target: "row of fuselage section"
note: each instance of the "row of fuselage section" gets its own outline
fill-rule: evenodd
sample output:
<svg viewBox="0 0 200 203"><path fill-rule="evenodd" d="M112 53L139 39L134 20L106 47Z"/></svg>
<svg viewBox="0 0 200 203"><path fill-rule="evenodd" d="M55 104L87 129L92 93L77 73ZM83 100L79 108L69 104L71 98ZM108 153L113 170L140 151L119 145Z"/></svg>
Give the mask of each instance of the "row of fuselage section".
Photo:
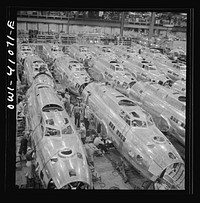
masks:
<svg viewBox="0 0 200 203"><path fill-rule="evenodd" d="M72 92L83 97L84 100L89 107L94 116L98 118L106 130L107 135L121 154L125 158L146 177L151 180L162 185L167 189L184 189L184 183L185 175L184 162L172 144L159 129L171 132L180 141L184 144L185 107L183 102L178 101L177 93L175 97L170 89L154 83L145 83L142 81L138 81L137 72L132 71L124 66L126 58L119 57L111 52L108 47L91 47L84 45L79 45L61 46L41 44L28 45L35 53L30 53L22 60L19 55L18 60L23 64L25 77L27 78L27 83L30 87L27 93L28 101L28 105L27 122L33 132L32 135L34 146L38 152L37 154L40 171L40 179L42 173L43 181L47 188L52 181L56 188L71 188L80 187L84 188L91 187L91 181L83 147L74 128L73 127L61 101L57 98L54 78L51 73L58 75L58 81ZM91 79L84 67L85 62L90 69L96 69L98 73L103 74L106 83L96 82ZM63 46L65 49L66 55L63 51Z"/></svg>
<svg viewBox="0 0 200 203"><path fill-rule="evenodd" d="M158 71L157 66L153 65L149 67L154 70L146 70L124 59L126 55L120 55L121 59L115 55L119 52L114 52L108 47L103 46L97 47L91 47L84 45L74 45L68 46L68 53L71 57L64 55L61 47L54 45L50 46L46 45L37 45L35 49L42 59L51 64L51 69L54 69L54 73L61 84L68 88L75 94L80 94L85 85L86 85L92 80L84 68L84 65L78 62L88 60L95 74L102 74L104 78L112 84L114 88L132 99L136 99L142 102L143 107L150 112L156 121L157 127L164 132L168 131L178 139L183 144L185 144L185 120L186 90L184 81L176 80L173 78L169 79L169 77ZM152 76L151 82L148 82L140 77L144 71L149 78L152 75L157 78L157 80ZM130 54L134 54L134 50L128 49ZM134 71L136 66L138 68L138 72ZM148 60L141 60L147 62L145 68L148 64ZM92 57L92 61L87 59ZM27 82L30 83L32 77ZM172 87L168 87L170 83ZM114 47L113 50L118 49ZM135 54L135 56L142 57ZM139 63L136 59L135 62ZM149 72L154 73L154 74L150 74ZM170 63L169 59L167 63ZM126 52L122 49L123 52Z"/></svg>

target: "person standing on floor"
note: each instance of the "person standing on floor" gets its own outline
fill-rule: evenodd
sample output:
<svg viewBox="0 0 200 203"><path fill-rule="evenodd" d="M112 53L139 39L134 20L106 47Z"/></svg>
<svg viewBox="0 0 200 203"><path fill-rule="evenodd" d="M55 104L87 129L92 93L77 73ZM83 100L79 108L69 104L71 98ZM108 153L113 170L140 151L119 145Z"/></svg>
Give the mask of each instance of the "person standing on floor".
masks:
<svg viewBox="0 0 200 203"><path fill-rule="evenodd" d="M31 150L31 147L28 147L27 150L26 158L27 162L26 164L27 168L27 172L25 176L26 176L27 180L27 184L30 185L32 183L33 183L34 174L33 173L34 162L35 156L35 152L32 148Z"/></svg>
<svg viewBox="0 0 200 203"><path fill-rule="evenodd" d="M128 178L125 171L126 167L126 165L123 159L120 157L120 160L117 164L117 165L116 169L122 174L124 182L127 183L128 182Z"/></svg>
<svg viewBox="0 0 200 203"><path fill-rule="evenodd" d="M86 104L82 101L80 101L81 113L81 115L80 120L84 120L85 108Z"/></svg>
<svg viewBox="0 0 200 203"><path fill-rule="evenodd" d="M65 95L65 108L70 117L71 117L71 108L70 101L70 97L69 93L66 92Z"/></svg>
<svg viewBox="0 0 200 203"><path fill-rule="evenodd" d="M75 104L75 105L72 110L73 114L74 112L75 124L78 129L80 126L80 122L81 110L81 106L80 108L79 104Z"/></svg>
<svg viewBox="0 0 200 203"><path fill-rule="evenodd" d="M86 152L86 156L88 163L88 164L90 167L94 167L94 154L95 150L91 144L92 143L88 143L84 145Z"/></svg>
<svg viewBox="0 0 200 203"><path fill-rule="evenodd" d="M88 109L89 107L83 102L82 101L80 105L82 109L81 117L81 121L82 119L85 125L86 130L88 130L89 126L88 115Z"/></svg>
<svg viewBox="0 0 200 203"><path fill-rule="evenodd" d="M96 132L96 125L94 116L93 115L90 117L89 124L89 129L92 129L90 130L94 129Z"/></svg>
<svg viewBox="0 0 200 203"><path fill-rule="evenodd" d="M90 110L88 105L86 105L85 109L84 118L83 118L85 125L86 130L90 129L89 128L89 123L90 125L89 120L89 118Z"/></svg>
<svg viewBox="0 0 200 203"><path fill-rule="evenodd" d="M67 104L67 99L64 97L62 97L61 100L63 102L65 110L66 110Z"/></svg>
<svg viewBox="0 0 200 203"><path fill-rule="evenodd" d="M94 129L89 129L89 135L92 142L93 142L95 138L98 134L97 133Z"/></svg>
<svg viewBox="0 0 200 203"><path fill-rule="evenodd" d="M101 132L102 125L100 121L97 126L97 132L100 136Z"/></svg>
<svg viewBox="0 0 200 203"><path fill-rule="evenodd" d="M85 144L86 136L86 130L85 126L83 122L81 122L80 127L80 131L79 132L81 136L81 141L82 139L83 144Z"/></svg>
<svg viewBox="0 0 200 203"><path fill-rule="evenodd" d="M20 142L20 146L19 150L18 154L19 153L21 157L26 155L27 151L27 146L28 142L27 135L24 135Z"/></svg>

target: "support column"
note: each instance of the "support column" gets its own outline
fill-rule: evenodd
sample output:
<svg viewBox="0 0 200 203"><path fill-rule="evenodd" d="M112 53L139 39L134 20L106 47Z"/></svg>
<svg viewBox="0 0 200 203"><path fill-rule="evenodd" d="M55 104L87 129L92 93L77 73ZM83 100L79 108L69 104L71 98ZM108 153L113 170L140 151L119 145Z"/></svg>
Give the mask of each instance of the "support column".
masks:
<svg viewBox="0 0 200 203"><path fill-rule="evenodd" d="M149 39L151 39L153 35L154 26L155 20L155 12L152 12L151 17L151 21L149 29Z"/></svg>
<svg viewBox="0 0 200 203"><path fill-rule="evenodd" d="M142 30L141 28L138 28L138 35L141 36Z"/></svg>
<svg viewBox="0 0 200 203"><path fill-rule="evenodd" d="M122 12L121 20L120 31L120 36L122 39L123 35L124 23L124 12Z"/></svg>
<svg viewBox="0 0 200 203"><path fill-rule="evenodd" d="M57 24L58 29L58 33L60 33L60 24Z"/></svg>
<svg viewBox="0 0 200 203"><path fill-rule="evenodd" d="M69 11L68 13L68 19L67 30L67 34L69 34Z"/></svg>

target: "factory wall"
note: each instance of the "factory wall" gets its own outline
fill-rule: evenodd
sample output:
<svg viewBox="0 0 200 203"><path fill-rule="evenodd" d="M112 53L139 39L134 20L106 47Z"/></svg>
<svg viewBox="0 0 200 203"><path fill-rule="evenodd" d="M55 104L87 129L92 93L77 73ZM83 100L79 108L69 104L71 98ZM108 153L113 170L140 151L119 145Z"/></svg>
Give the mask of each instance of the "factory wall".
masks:
<svg viewBox="0 0 200 203"><path fill-rule="evenodd" d="M38 25L38 29L43 32L48 32L48 24L44 23L39 23Z"/></svg>
<svg viewBox="0 0 200 203"><path fill-rule="evenodd" d="M26 31L26 23L17 23L17 30L22 30Z"/></svg>
<svg viewBox="0 0 200 203"><path fill-rule="evenodd" d="M28 22L26 23L22 22L18 22L17 25L17 29L20 30L28 31L29 30L37 30L43 32L59 32L63 31L63 32L67 33L67 24L63 24L39 23L32 23ZM116 35L120 34L120 28L112 27L104 27L94 26L76 25L70 25L69 28L69 32L72 33L77 33L82 32L80 33L89 32L106 33L112 35ZM140 31L140 29L133 29L131 30L125 30L123 31L124 35L134 34ZM186 38L186 33L180 32L175 32L177 33L172 33L183 38ZM154 33L158 33L163 36L167 35L166 34L166 31L159 30L158 32L157 28L155 31L154 29ZM145 33L148 31L144 29L142 31Z"/></svg>
<svg viewBox="0 0 200 203"><path fill-rule="evenodd" d="M187 34L183 32L172 32L173 34L174 36L174 34L178 37L183 38L187 38ZM166 31L160 31L160 33L163 37L164 36L166 35ZM167 32L169 33L171 32ZM167 34L169 35L171 34Z"/></svg>
<svg viewBox="0 0 200 203"><path fill-rule="evenodd" d="M18 22L17 25L17 29L20 30L28 31L29 30L36 30L44 32L50 32L50 31L54 32L58 32L62 31L67 32L67 24L56 24L38 23L28 23ZM106 27L92 26L74 25L70 25L69 28L69 32L71 33L88 32L94 32L101 33L101 32L109 34L120 34L120 28Z"/></svg>
<svg viewBox="0 0 200 203"><path fill-rule="evenodd" d="M181 47L185 52L187 47L186 41L174 41L173 44L173 49L176 49L177 47Z"/></svg>
<svg viewBox="0 0 200 203"><path fill-rule="evenodd" d="M49 31L52 32L58 32L58 24L49 24Z"/></svg>
<svg viewBox="0 0 200 203"><path fill-rule="evenodd" d="M182 32L176 32L176 36L178 36L182 38L187 38L187 34Z"/></svg>
<svg viewBox="0 0 200 203"><path fill-rule="evenodd" d="M27 30L37 30L37 24L35 23L28 23L27 26Z"/></svg>

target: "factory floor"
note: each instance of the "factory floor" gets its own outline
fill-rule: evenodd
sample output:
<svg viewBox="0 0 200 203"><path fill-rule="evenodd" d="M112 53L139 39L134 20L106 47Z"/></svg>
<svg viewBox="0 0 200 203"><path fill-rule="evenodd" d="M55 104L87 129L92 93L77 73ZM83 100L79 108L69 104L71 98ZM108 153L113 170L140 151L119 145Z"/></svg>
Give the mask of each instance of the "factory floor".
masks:
<svg viewBox="0 0 200 203"><path fill-rule="evenodd" d="M126 166L124 169L125 174L123 175L121 171L117 169L118 163L121 163L121 157L119 153L115 148L110 148L108 154L103 154L99 156L94 156L95 175L94 176L95 178L93 179L94 189L99 190L103 189L104 190L110 189L131 190L141 190L146 188L143 187L148 186L149 181L145 178L137 171L132 167L123 159L124 162ZM25 160L21 162L18 153L22 136L17 136L16 139L16 185L27 188L27 181L25 176L27 171L26 162ZM182 157L184 158L185 151L184 148L179 145L175 141L171 140L171 141L176 148L179 152ZM147 189L149 190L153 190L153 185L151 184ZM72 124L74 124L74 118L73 116L69 119L71 119ZM128 181L126 183L126 177Z"/></svg>
<svg viewBox="0 0 200 203"><path fill-rule="evenodd" d="M143 188L141 187L146 185L145 184L149 181L145 178L138 172L129 166L126 168L125 173L126 177L128 178L128 182L126 184L125 181L126 181L124 176L123 175L120 171L116 169L118 163L122 162L120 157L121 157L119 153L115 148L111 148L107 154L103 154L100 156L94 156L94 161L95 171L97 172L96 176L97 176L93 182L94 186L94 189L101 190L101 189L105 190L110 189L118 189L123 190L121 189L130 190L138 190ZM74 125L74 117L72 114L71 120ZM153 187L152 186L147 189L153 189ZM125 165L128 165L127 161Z"/></svg>
<svg viewBox="0 0 200 203"><path fill-rule="evenodd" d="M101 190L101 189L105 190L109 189L132 190L137 190L142 189L142 185L148 180L146 179L136 171L133 168L132 171L128 170L125 170L128 178L128 182L126 184L124 178L120 171L116 169L116 163L120 161L120 157L118 153L115 149L111 149L110 151L109 149L109 154L104 154L100 156L94 156L94 164L96 173L96 180L94 179L93 183L94 185L94 189ZM29 188L26 186L27 182L27 181L25 176L27 171L26 162L26 161L21 162L17 162L18 161L20 160L18 156L18 152L20 144L20 138L19 136L16 140L16 178L16 185L20 186L22 188ZM148 189L152 189L151 187Z"/></svg>
<svg viewBox="0 0 200 203"><path fill-rule="evenodd" d="M141 176L136 170L132 169L127 169L126 167L125 173L126 177L123 174L120 170L117 170L118 163L121 163L120 155L119 154L115 148L110 148L108 154L103 154L99 156L94 156L95 175L94 176L95 178L93 179L94 189L100 190L115 189L135 190L142 189L143 183L144 183L148 180ZM27 168L25 159L21 163L20 158L18 152L19 151L20 143L22 136L17 136L16 139L16 180L15 184L19 186L21 188L33 188L31 187L27 187L27 181L25 176L27 171ZM74 119L73 117L69 119L71 119L72 123L74 123ZM127 176L128 181L125 184L126 178Z"/></svg>
<svg viewBox="0 0 200 203"><path fill-rule="evenodd" d="M26 161L22 161L21 163L20 158L18 152L19 150L21 137L17 137L16 140L16 173L15 184L19 186L21 186L26 185L27 181L26 182L26 178L25 176L27 168L26 165Z"/></svg>
<svg viewBox="0 0 200 203"><path fill-rule="evenodd" d="M94 188L97 189L110 189L131 190L142 190L146 183L149 181L145 178L138 172L135 169L126 167L125 172L125 174L128 180L129 181L125 182L125 177L121 171L117 170L117 163L121 162L120 156L116 149L111 149L110 151L109 149L109 154L105 154L101 157L95 157L95 162L94 160L95 168L99 176L101 177L100 180L94 181ZM147 189L153 189L153 187L152 186Z"/></svg>

